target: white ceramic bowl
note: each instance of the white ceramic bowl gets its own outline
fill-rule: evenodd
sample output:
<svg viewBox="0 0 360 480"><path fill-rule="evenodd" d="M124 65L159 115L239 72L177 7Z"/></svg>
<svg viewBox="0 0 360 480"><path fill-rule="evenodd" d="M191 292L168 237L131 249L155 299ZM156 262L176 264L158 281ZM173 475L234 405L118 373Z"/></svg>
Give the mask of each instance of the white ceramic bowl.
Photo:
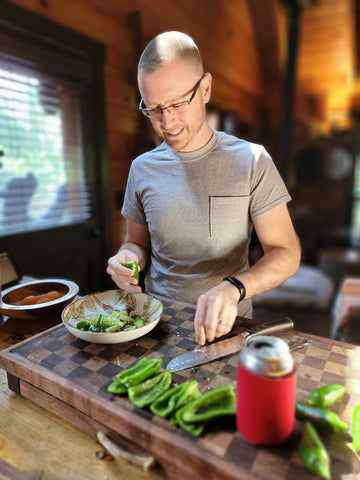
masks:
<svg viewBox="0 0 360 480"><path fill-rule="evenodd" d="M12 318L23 319L31 319L58 315L60 320L61 313L65 306L71 302L75 298L79 291L79 286L74 282L67 280L54 278L50 279L37 280L21 284L8 288L2 292L0 304L0 312ZM20 303L25 297L30 295L41 296L51 291L58 291L62 296L49 302L29 305L21 305Z"/></svg>
<svg viewBox="0 0 360 480"><path fill-rule="evenodd" d="M163 310L163 305L160 301L153 297L144 293L138 294L131 294L127 293L122 290L110 290L108 291L95 293L76 299L65 308L62 313L62 321L70 333L81 339L91 343L112 344L126 342L143 336L150 332L158 323L161 317ZM124 310L128 307L131 307L137 315L146 318L146 324L142 327L133 330L105 333L84 331L76 328L77 322L92 317L110 313L114 310Z"/></svg>

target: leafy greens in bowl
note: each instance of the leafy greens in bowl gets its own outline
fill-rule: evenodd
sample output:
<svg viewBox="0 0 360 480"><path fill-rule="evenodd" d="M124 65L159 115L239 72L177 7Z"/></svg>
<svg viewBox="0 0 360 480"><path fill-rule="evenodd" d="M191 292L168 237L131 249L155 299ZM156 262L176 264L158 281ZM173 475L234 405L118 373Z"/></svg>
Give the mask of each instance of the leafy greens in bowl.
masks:
<svg viewBox="0 0 360 480"><path fill-rule="evenodd" d="M122 290L111 290L103 292L95 293L76 299L65 308L62 313L62 321L69 332L81 339L92 343L113 344L133 340L147 334L159 323L163 310L163 305L158 299L144 293L136 294L129 294Z"/></svg>

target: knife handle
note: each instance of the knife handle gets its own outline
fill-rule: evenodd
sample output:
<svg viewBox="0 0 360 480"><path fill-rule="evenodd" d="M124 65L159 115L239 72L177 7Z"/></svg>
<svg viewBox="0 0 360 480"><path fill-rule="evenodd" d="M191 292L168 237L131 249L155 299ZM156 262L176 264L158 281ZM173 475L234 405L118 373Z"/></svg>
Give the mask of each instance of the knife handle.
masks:
<svg viewBox="0 0 360 480"><path fill-rule="evenodd" d="M255 327L242 335L247 340L252 337L258 335L272 334L289 329L293 328L294 324L292 320L288 316L282 321L277 320L259 324Z"/></svg>

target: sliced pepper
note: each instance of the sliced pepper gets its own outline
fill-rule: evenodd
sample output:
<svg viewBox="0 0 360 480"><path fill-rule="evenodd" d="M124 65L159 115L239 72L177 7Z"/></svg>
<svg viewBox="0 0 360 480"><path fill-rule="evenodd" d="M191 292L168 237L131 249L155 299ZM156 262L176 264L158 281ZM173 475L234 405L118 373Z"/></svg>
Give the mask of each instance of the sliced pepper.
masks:
<svg viewBox="0 0 360 480"><path fill-rule="evenodd" d="M328 385L322 386L312 391L309 395L306 402L310 405L316 406L321 408L325 408L329 407L333 405L342 398L345 392L345 386L338 384Z"/></svg>
<svg viewBox="0 0 360 480"><path fill-rule="evenodd" d="M155 358L153 359L148 359L144 357L137 362L134 366L122 372L116 376L116 380L108 386L108 392L116 394L121 394L127 392L128 388L131 386L139 384L143 382L157 373L161 367L162 363L162 359Z"/></svg>
<svg viewBox="0 0 360 480"><path fill-rule="evenodd" d="M226 415L236 415L235 395L232 385L228 385L228 386L216 388L205 393L191 401L175 412L176 422L181 428L195 436L199 436L210 421L216 417Z"/></svg>
<svg viewBox="0 0 360 480"><path fill-rule="evenodd" d="M193 423L207 421L219 416L228 415L236 415L235 393L231 384L226 386L220 387L206 392L186 405L182 413L182 421L189 423Z"/></svg>
<svg viewBox="0 0 360 480"><path fill-rule="evenodd" d="M156 400L150 405L150 410L156 415L162 417L166 417L170 415L174 411L176 407L177 399L183 392L187 387L189 382L185 382L178 385L165 392Z"/></svg>
<svg viewBox="0 0 360 480"><path fill-rule="evenodd" d="M126 267L132 269L133 271L133 277L138 280L139 280L139 271L137 262L134 260L126 263Z"/></svg>
<svg viewBox="0 0 360 480"><path fill-rule="evenodd" d="M349 426L344 422L339 417L335 412L327 410L317 407L309 405L296 401L296 417L301 420L307 420L313 423L317 427L322 430L335 433L349 429Z"/></svg>
<svg viewBox="0 0 360 480"><path fill-rule="evenodd" d="M138 328L139 328L145 325L146 323L145 319L142 317L136 317L133 321L135 327Z"/></svg>
<svg viewBox="0 0 360 480"><path fill-rule="evenodd" d="M360 452L360 404L357 404L354 409L353 414L353 443L355 451Z"/></svg>
<svg viewBox="0 0 360 480"><path fill-rule="evenodd" d="M311 422L305 421L304 426L299 444L299 452L307 468L314 473L324 478L329 479L330 477L330 460L329 455L318 434Z"/></svg>
<svg viewBox="0 0 360 480"><path fill-rule="evenodd" d="M94 333L97 333L101 332L101 328L99 326L95 325L90 325L89 329L87 330Z"/></svg>
<svg viewBox="0 0 360 480"><path fill-rule="evenodd" d="M178 385L167 391L163 394L156 400L150 405L150 410L156 415L162 417L167 417L174 413L179 408L187 403L191 400L201 395L201 394L198 388L198 382L195 380L190 382L184 382Z"/></svg>
<svg viewBox="0 0 360 480"><path fill-rule="evenodd" d="M169 421L171 425L175 425L177 424L176 415L177 410L178 410L193 400L201 396L201 394L198 388L198 384L197 381L193 381L191 382L190 383L189 388L185 390L181 396L179 396L176 407L171 416Z"/></svg>
<svg viewBox="0 0 360 480"><path fill-rule="evenodd" d="M164 371L143 382L134 386L128 387L128 393L130 401L136 406L142 408L148 406L152 403L166 391L170 387L172 379L172 374L168 371Z"/></svg>
<svg viewBox="0 0 360 480"><path fill-rule="evenodd" d="M79 321L76 325L76 328L80 330L86 331L90 329L91 324L88 321L84 320L83 321Z"/></svg>
<svg viewBox="0 0 360 480"><path fill-rule="evenodd" d="M191 422L193 423L184 422L182 418L182 413L184 409L185 409L187 405L185 405L177 411L175 415L176 419L176 424L185 431L189 433L194 436L200 436L210 421L197 422L197 423Z"/></svg>

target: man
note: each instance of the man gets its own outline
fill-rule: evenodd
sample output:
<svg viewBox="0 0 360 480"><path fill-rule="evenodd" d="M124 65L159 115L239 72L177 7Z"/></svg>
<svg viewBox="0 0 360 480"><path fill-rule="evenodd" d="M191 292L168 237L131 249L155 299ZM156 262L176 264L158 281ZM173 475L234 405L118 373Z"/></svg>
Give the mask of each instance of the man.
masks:
<svg viewBox="0 0 360 480"><path fill-rule="evenodd" d="M190 37L180 32L166 32L154 38L144 50L138 65L138 84L142 98L139 108L150 120L155 131L163 141L157 148L138 157L131 165L122 213L127 219L127 236L118 253L109 260L107 270L118 287L133 293L141 291L129 268L124 267L127 261L137 260L140 269L147 267L145 282L146 291L197 304L195 319L195 331L199 345L230 332L237 315L252 316L251 297L277 286L297 271L300 260L300 247L286 205L290 197L270 157L263 147L211 129L206 120L206 104L210 99L212 79L211 73L204 73L201 57L197 47ZM253 225L264 251L263 257L249 269L248 248Z"/></svg>

